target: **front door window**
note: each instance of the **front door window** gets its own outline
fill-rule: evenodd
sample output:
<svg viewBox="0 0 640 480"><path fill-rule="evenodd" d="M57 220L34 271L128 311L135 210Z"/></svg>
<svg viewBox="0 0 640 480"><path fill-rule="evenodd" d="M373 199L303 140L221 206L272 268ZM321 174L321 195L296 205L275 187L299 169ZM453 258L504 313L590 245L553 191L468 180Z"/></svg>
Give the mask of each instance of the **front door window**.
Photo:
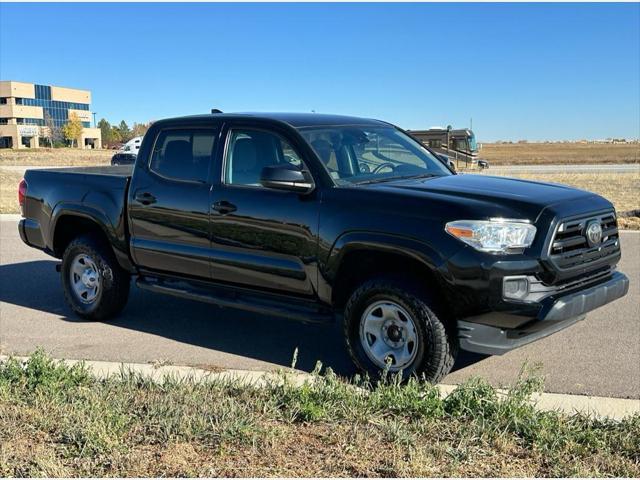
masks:
<svg viewBox="0 0 640 480"><path fill-rule="evenodd" d="M285 139L274 133L258 130L233 130L230 137L225 163L224 182L231 185L240 185L260 187L260 180L262 169L269 166L287 164L298 169L303 169L303 162L295 150Z"/></svg>

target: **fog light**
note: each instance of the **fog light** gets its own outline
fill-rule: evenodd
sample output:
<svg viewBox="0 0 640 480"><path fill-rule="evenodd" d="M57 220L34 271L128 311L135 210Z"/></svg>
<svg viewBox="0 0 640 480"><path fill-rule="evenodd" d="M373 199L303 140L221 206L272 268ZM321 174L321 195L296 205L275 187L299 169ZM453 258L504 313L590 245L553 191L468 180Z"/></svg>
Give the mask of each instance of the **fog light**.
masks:
<svg viewBox="0 0 640 480"><path fill-rule="evenodd" d="M517 300L521 300L527 296L529 292L529 283L526 277L518 276L520 277L505 277L503 280L503 298Z"/></svg>

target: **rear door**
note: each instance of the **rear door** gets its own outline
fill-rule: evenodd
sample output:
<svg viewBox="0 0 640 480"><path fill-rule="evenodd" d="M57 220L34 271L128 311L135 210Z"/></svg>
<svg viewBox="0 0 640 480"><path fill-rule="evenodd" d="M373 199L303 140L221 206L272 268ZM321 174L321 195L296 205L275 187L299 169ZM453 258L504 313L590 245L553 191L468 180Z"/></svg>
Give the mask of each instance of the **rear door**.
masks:
<svg viewBox="0 0 640 480"><path fill-rule="evenodd" d="M129 196L129 217L131 236L131 251L137 265L147 270L181 274L194 277L210 278L209 254L210 244L209 224L211 187L210 176L218 142L219 125L205 127L193 126L167 127L157 131L148 162L136 169Z"/></svg>

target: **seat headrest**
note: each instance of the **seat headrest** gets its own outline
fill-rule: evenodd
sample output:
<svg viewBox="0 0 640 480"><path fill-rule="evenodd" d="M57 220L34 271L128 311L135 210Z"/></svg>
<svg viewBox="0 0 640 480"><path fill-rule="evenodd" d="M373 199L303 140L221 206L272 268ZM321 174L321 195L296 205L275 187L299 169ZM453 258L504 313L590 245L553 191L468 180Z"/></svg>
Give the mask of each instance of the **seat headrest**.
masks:
<svg viewBox="0 0 640 480"><path fill-rule="evenodd" d="M185 140L173 140L168 142L164 154L164 161L168 164L185 164L192 163L193 161L192 147L190 142Z"/></svg>
<svg viewBox="0 0 640 480"><path fill-rule="evenodd" d="M232 155L232 167L234 171L250 171L256 168L257 160L257 150L254 139L249 138L241 138L236 140Z"/></svg>
<svg viewBox="0 0 640 480"><path fill-rule="evenodd" d="M326 140L318 139L310 143L313 148L323 162L323 163L327 164L330 160L333 149L332 144Z"/></svg>

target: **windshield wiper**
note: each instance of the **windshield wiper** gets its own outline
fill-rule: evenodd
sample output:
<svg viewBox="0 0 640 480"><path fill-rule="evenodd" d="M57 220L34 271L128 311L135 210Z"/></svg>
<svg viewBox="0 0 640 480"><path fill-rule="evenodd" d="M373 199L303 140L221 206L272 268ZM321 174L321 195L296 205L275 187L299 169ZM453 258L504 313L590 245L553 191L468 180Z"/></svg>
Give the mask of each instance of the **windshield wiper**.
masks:
<svg viewBox="0 0 640 480"><path fill-rule="evenodd" d="M389 181L404 180L409 179L428 178L440 176L432 173L424 173L426 174L411 175L391 177L386 177L375 179L368 180L360 182L353 182L357 185L365 185L370 184L381 183Z"/></svg>

